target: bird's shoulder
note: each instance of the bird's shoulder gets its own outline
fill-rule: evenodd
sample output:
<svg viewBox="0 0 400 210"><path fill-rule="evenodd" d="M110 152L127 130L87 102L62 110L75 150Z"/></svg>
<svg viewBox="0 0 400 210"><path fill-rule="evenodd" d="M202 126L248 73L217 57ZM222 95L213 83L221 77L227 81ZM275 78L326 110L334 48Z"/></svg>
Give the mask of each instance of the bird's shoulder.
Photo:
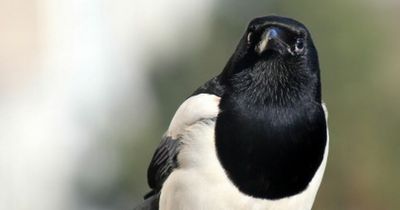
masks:
<svg viewBox="0 0 400 210"><path fill-rule="evenodd" d="M171 137L174 139L179 139L182 134L184 134L186 129L192 125L193 125L200 121L207 119L211 119L217 117L219 111L219 107L220 97L212 94L204 93L199 93L201 94L194 95L185 100L180 106L177 110L173 118L172 119L168 129L166 135Z"/></svg>
<svg viewBox="0 0 400 210"><path fill-rule="evenodd" d="M219 83L218 77L215 77L207 82L199 88L179 106L173 117L167 130L155 152L148 168L148 185L153 190L144 197L149 197L160 192L162 185L175 168L179 168L179 164L177 160L177 156L180 150L183 135L190 130L189 127L205 120L214 119L216 118L219 112L219 108L220 96L222 96L224 89Z"/></svg>
<svg viewBox="0 0 400 210"><path fill-rule="evenodd" d="M194 96L203 93L215 95L221 98L225 91L225 86L221 84L222 76L220 75L211 79L198 88L191 96Z"/></svg>

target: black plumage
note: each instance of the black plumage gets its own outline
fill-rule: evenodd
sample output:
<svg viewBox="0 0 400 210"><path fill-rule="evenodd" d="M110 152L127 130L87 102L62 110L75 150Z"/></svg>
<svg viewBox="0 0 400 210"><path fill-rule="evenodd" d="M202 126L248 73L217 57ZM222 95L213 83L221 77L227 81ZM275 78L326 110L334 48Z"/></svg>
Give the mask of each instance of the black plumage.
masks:
<svg viewBox="0 0 400 210"><path fill-rule="evenodd" d="M177 156L179 149L180 142L179 139L173 139L167 136L163 137L158 147L155 152L148 168L147 176L149 187L153 189L152 191L145 195L145 199L153 195L158 193L161 189L162 185L167 177L171 173L174 168L178 167Z"/></svg>

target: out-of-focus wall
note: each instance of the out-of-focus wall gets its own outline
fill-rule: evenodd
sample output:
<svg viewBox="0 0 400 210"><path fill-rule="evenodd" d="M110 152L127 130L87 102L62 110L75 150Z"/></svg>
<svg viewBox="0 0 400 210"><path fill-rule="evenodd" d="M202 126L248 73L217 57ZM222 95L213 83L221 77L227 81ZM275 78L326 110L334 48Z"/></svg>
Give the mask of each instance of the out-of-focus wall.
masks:
<svg viewBox="0 0 400 210"><path fill-rule="evenodd" d="M185 34L193 39L184 47L188 50L197 46L203 36L211 9L212 1L185 1L139 1L55 0L0 0L0 186L0 209L21 210L26 209L57 210L68 209L117 209L132 208L134 200L139 197L130 194L129 186L121 186L121 177L125 172L120 150L124 144L131 144L136 141L131 134L149 126L156 112L148 76L151 72L148 67L154 60L152 54L175 54L177 50L176 46L187 25L193 24L197 26Z"/></svg>
<svg viewBox="0 0 400 210"><path fill-rule="evenodd" d="M38 73L38 67L39 37L36 1L21 0L11 1L6 1L2 0L0 3L0 65L0 94L5 94L11 92L10 90L17 91L24 87L25 84L31 82L31 78Z"/></svg>

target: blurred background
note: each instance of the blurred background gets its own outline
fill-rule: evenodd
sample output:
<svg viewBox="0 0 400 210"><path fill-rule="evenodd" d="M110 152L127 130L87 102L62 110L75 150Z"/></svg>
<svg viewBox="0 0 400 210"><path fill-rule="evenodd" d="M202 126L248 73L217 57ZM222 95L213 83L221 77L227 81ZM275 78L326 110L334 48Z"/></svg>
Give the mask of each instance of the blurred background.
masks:
<svg viewBox="0 0 400 210"><path fill-rule="evenodd" d="M400 185L400 85L399 38L400 1L392 0L285 1L271 0L256 1L172 0L0 0L0 209L17 210L101 210L132 209L147 191L146 170L153 153L179 104L200 85L221 71L252 17L274 14L292 17L306 24L311 32L319 52L323 86L323 97L328 107L331 142L330 155L327 170L314 206L315 210L389 210L400 209L399 189Z"/></svg>

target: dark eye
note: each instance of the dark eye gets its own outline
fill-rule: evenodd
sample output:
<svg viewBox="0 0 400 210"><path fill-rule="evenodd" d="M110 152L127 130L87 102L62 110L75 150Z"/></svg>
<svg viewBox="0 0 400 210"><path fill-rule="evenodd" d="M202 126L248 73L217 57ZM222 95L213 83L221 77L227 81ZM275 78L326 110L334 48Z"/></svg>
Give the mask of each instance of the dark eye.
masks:
<svg viewBox="0 0 400 210"><path fill-rule="evenodd" d="M295 52L299 52L298 53L303 51L304 47L304 40L300 38L296 40L295 47Z"/></svg>

